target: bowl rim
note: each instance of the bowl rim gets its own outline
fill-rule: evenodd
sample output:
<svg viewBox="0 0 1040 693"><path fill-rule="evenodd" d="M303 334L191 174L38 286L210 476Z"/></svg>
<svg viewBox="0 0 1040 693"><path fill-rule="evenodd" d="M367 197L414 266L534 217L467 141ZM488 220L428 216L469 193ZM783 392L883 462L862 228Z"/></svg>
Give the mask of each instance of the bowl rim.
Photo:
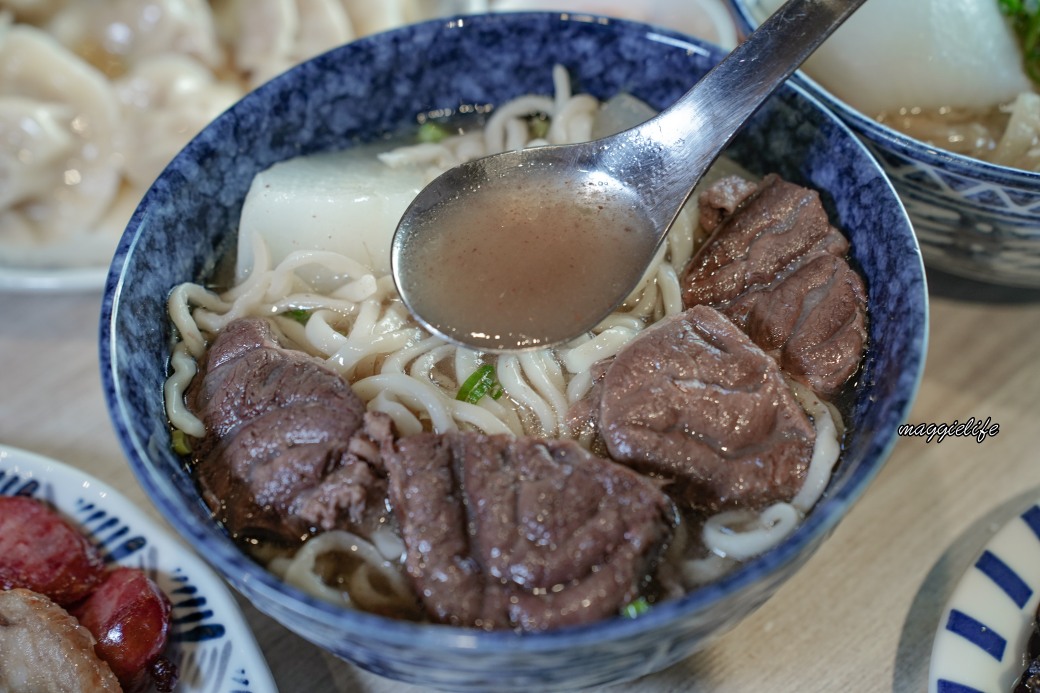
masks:
<svg viewBox="0 0 1040 693"><path fill-rule="evenodd" d="M880 144L908 158L922 160L960 176L1016 188L1022 188L1033 191L1040 189L1040 171L1032 171L999 164L946 150L901 132L872 118L844 101L799 68L792 78L816 96L841 118L845 119L857 129L867 134ZM754 29L758 23L751 14L748 0L728 0L738 25L738 33L745 33Z"/></svg>
<svg viewBox="0 0 1040 693"><path fill-rule="evenodd" d="M238 590L251 599L254 594L283 609L289 603L306 618L327 628L363 634L382 643L416 649L453 650L491 654L535 653L575 646L597 645L655 631L667 624L692 617L707 606L739 595L775 575L799 557L805 549L823 540L840 522L883 467L898 439L895 426L872 458L852 471L845 486L824 496L793 533L780 544L716 580L681 597L660 602L638 618L611 617L588 624L535 633L496 631L399 620L329 604L286 584L241 552L214 522L205 522L177 507L183 503L172 480L149 471L149 440L141 440L129 426L130 416L118 377L117 320L124 284L124 274L142 232L145 210L156 186L148 191L122 236L107 277L101 311L99 349L103 389L113 426L132 470L152 502L177 531ZM419 23L363 38L335 49L345 56L377 44L381 36L464 26L479 27L488 22L514 21L509 17L550 17L560 22L577 21L620 26L623 30L720 57L724 51L695 37L635 21L564 12L513 12L468 15ZM907 416L919 390L927 351L929 313L926 275L916 239L910 232L918 268L921 320L913 341L916 348L904 364L915 373L899 409L902 421ZM893 203L903 206L879 164L849 128L815 96L791 80L784 87L820 111L863 155L864 163L873 167L887 188ZM246 95L239 103L261 99L300 67L295 68ZM213 131L212 123L184 149L189 150ZM263 602L255 606L274 616Z"/></svg>

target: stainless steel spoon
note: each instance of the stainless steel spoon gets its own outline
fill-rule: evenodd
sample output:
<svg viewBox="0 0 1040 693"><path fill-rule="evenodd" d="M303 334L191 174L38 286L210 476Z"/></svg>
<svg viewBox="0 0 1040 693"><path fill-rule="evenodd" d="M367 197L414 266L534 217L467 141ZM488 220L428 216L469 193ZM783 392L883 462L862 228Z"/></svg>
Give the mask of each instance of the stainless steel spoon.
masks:
<svg viewBox="0 0 1040 693"><path fill-rule="evenodd" d="M677 102L647 122L613 136L581 144L530 148L478 159L449 170L424 188L404 213L392 240L391 268L400 295L413 315L431 331L459 344L490 352L522 350L566 342L592 329L623 302L636 287L694 186L747 120L769 96L864 0L790 0Z"/></svg>

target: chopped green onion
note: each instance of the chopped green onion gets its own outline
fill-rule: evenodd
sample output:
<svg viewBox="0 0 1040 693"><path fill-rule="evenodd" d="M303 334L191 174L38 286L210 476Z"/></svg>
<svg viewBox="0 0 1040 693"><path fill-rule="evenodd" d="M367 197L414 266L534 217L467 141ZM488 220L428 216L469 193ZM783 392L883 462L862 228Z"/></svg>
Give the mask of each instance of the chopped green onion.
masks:
<svg viewBox="0 0 1040 693"><path fill-rule="evenodd" d="M639 597L622 608L622 615L628 618L636 618L649 611L651 606L646 597Z"/></svg>
<svg viewBox="0 0 1040 693"><path fill-rule="evenodd" d="M998 0L1001 11L1009 19L1022 47L1024 68L1034 82L1040 83L1040 4L1035 0Z"/></svg>
<svg viewBox="0 0 1040 693"><path fill-rule="evenodd" d="M528 124L528 128L530 136L535 139L542 139L546 137L549 131L551 125L551 121L543 115L538 115L529 119Z"/></svg>
<svg viewBox="0 0 1040 693"><path fill-rule="evenodd" d="M448 129L444 126L432 121L426 121L419 126L418 135L418 141L422 143L438 143L447 137L449 133Z"/></svg>
<svg viewBox="0 0 1040 693"><path fill-rule="evenodd" d="M285 312L284 315L302 324L306 324L311 314L311 311L304 309L293 309Z"/></svg>
<svg viewBox="0 0 1040 693"><path fill-rule="evenodd" d="M456 396L457 400L475 404L487 394L494 399L500 398L503 393L502 387L496 378L494 366L490 364L484 364L475 370L473 374L463 383Z"/></svg>
<svg viewBox="0 0 1040 693"><path fill-rule="evenodd" d="M177 429L173 429L171 435L171 449L177 454L183 456L189 455L191 452L191 446L188 438L184 431Z"/></svg>

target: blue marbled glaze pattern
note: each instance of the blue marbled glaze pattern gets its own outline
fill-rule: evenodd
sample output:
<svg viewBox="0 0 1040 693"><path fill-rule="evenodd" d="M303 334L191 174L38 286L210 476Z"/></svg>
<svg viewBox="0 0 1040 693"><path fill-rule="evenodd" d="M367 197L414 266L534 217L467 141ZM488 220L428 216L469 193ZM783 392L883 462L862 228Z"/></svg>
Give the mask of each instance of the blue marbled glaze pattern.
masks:
<svg viewBox="0 0 1040 693"><path fill-rule="evenodd" d="M857 134L881 163L907 210L918 238L924 260L928 266L961 276L991 283L1036 288L1040 287L1040 173L1001 166L938 149L881 124L851 107L801 71L792 79L818 98ZM758 24L750 11L759 6L758 0L730 0L742 32Z"/></svg>
<svg viewBox="0 0 1040 693"><path fill-rule="evenodd" d="M264 85L207 128L175 160L146 195L120 243L106 284L100 342L103 381L112 419L134 471L156 505L189 542L258 607L314 643L377 673L422 685L467 690L537 690L572 689L632 679L679 661L754 610L815 551L881 468L914 397L923 366L927 323L926 290L920 253L901 204L876 163L845 127L798 88L786 88L762 109L732 147L731 156L756 172L778 171L787 178L822 190L827 209L852 240L854 260L870 286L870 354L854 388L849 447L824 499L803 525L782 545L716 583L632 620L619 619L537 636L479 632L395 621L336 608L286 588L240 553L211 520L187 473L171 451L161 394L171 336L163 302L174 284L205 277L236 227L241 204L253 175L275 162L297 154L341 148L414 124L417 113L467 104L496 104L526 92L552 93L551 66L557 62L570 69L576 88L602 98L627 90L658 108L666 107L722 57L715 48L666 31L620 21L546 13L469 17L408 27L338 48Z"/></svg>

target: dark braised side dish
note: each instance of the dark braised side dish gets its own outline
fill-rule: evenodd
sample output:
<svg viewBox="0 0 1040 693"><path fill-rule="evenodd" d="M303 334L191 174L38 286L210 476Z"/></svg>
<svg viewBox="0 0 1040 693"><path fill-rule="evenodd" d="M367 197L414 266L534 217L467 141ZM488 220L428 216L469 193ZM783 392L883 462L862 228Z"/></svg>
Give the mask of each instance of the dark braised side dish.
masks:
<svg viewBox="0 0 1040 693"><path fill-rule="evenodd" d="M110 567L88 537L43 500L25 496L0 496L0 690L4 693L38 693L45 691L96 693L103 691L141 693L146 690L172 691L179 677L178 669L164 654L170 637L171 601L140 568Z"/></svg>
<svg viewBox="0 0 1040 693"><path fill-rule="evenodd" d="M1027 645L1026 656L1029 662L1025 670L1012 689L1012 693L1040 693L1040 607L1039 605L1033 621L1033 627Z"/></svg>

